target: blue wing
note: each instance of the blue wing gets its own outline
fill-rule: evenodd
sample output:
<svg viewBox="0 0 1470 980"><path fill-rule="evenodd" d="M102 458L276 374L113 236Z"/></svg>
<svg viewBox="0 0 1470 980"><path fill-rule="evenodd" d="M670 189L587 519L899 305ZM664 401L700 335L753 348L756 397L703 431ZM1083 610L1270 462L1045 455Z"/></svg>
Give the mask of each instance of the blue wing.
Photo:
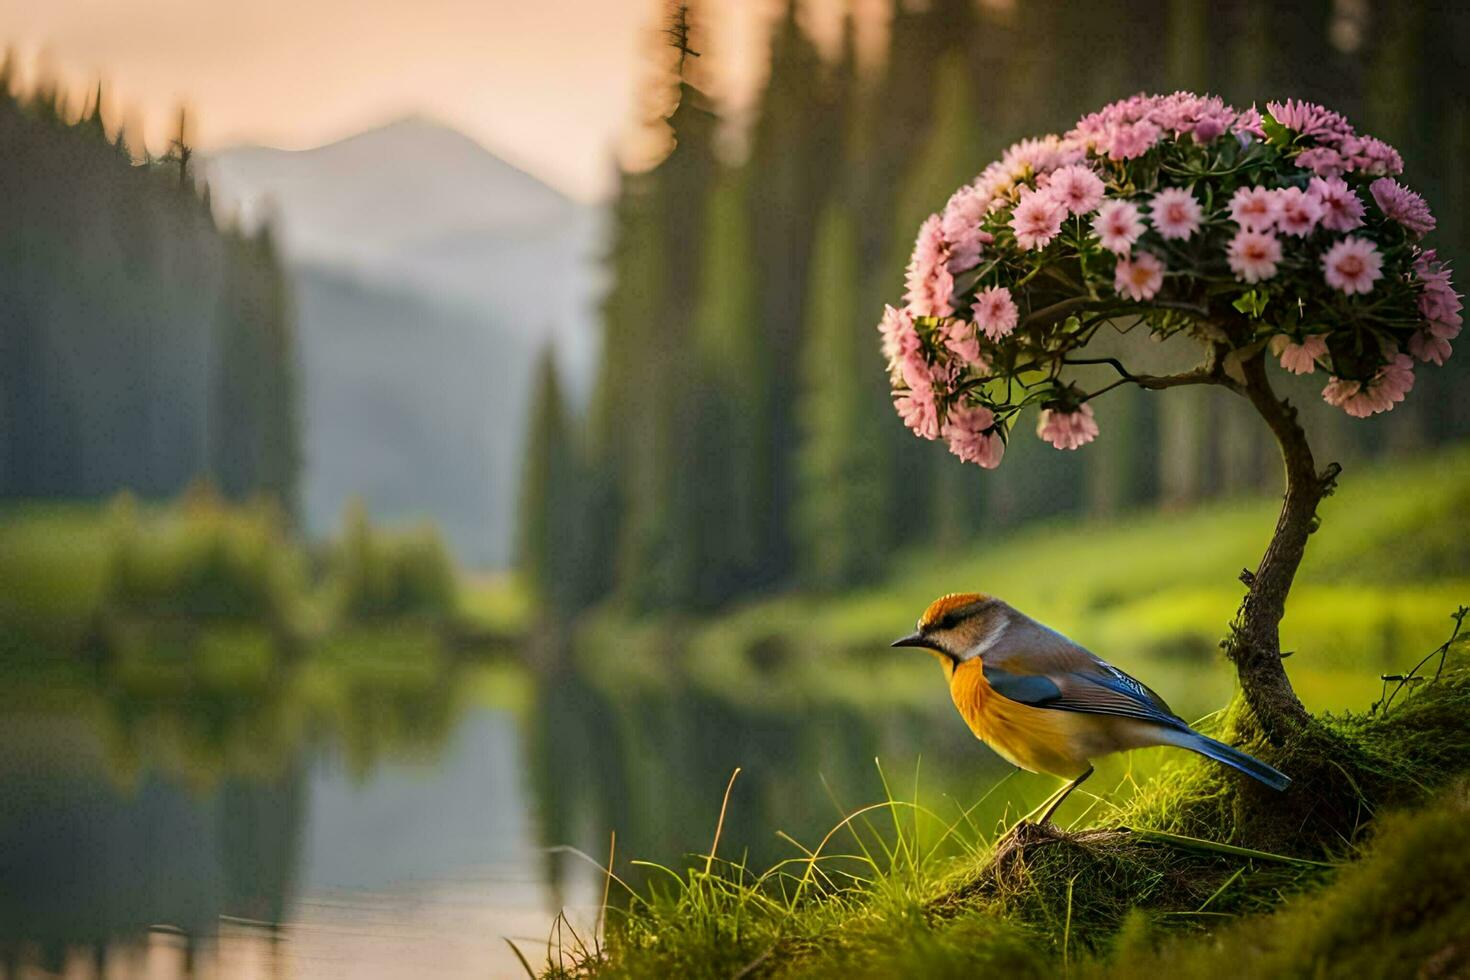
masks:
<svg viewBox="0 0 1470 980"><path fill-rule="evenodd" d="M1146 686L1117 668L1098 660L1087 669L1045 674L1025 674L1011 672L987 663L983 667L985 679L996 693L1011 700L1038 708L1115 716L1150 721L1176 728L1188 729L1187 724L1174 715L1162 698Z"/></svg>

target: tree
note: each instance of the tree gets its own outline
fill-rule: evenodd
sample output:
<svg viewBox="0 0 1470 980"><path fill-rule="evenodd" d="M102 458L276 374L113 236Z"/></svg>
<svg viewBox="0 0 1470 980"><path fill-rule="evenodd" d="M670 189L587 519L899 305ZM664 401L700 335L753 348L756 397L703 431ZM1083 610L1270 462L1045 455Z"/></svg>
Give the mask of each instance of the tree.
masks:
<svg viewBox="0 0 1470 980"><path fill-rule="evenodd" d="M693 73L688 7L679 5L666 32L672 43L668 70L658 80L672 96L672 109L662 118L672 145L667 155L646 173L624 173L613 213L610 258L614 284L604 304L604 356L592 410L592 462L589 474L589 541L600 567L616 569L607 585L632 607L641 610L686 606L695 601L699 564L701 497L691 480L690 461L707 418L698 406L696 322L702 289L709 197L721 171L714 147L718 121L703 93L681 73Z"/></svg>
<svg viewBox="0 0 1470 980"><path fill-rule="evenodd" d="M289 512L293 508L299 469L293 308L282 263L265 229L256 234L219 222L181 156L187 146L182 116L179 144L168 165L134 165L121 135L109 138L101 85L87 101L85 113L72 121L56 83L45 80L29 93L13 93L11 59L0 72L0 198L6 202L5 233L0 238L0 496L98 497L126 488L149 498L177 494L198 477L210 476L232 497L269 496Z"/></svg>
<svg viewBox="0 0 1470 980"><path fill-rule="evenodd" d="M880 572L885 549L885 478L880 427L869 382L877 377L867 330L856 311L857 247L851 212L839 199L829 204L818 227L802 359L801 442L798 473L799 489L796 518L803 577L818 587L839 588L873 578Z"/></svg>
<svg viewBox="0 0 1470 980"><path fill-rule="evenodd" d="M548 613L566 612L568 558L576 553L573 531L579 518L580 502L576 499L577 475L571 425L560 384L554 353L550 348L543 350L537 366L526 443L530 450L522 475L519 538L516 549L517 567Z"/></svg>
<svg viewBox="0 0 1470 980"><path fill-rule="evenodd" d="M1404 399L1414 382L1414 361L1442 363L1460 327L1460 304L1445 266L1418 242L1435 224L1423 199L1392 179L1403 169L1397 150L1356 133L1342 116L1315 105L1269 102L1266 116L1182 93L1167 97L1135 96L1083 118L1067 135L1019 143L922 225L908 271L905 310L887 310L881 327L898 411L916 435L945 441L960 458L991 469L1000 463L1020 412L1040 408L1038 434L1059 449L1075 449L1098 435L1092 400L1127 384L1150 392L1209 385L1243 398L1271 431L1284 463L1286 492L1275 531L1257 568L1241 575L1248 589L1224 645L1239 674L1246 703L1268 737L1278 742L1310 722L1283 668L1278 626L1321 501L1335 486L1337 463L1319 469L1295 407L1276 393L1266 362L1273 355L1292 373L1330 373L1322 398L1356 418L1387 411ZM1114 356L1088 356L1100 331L1116 323L1142 327L1159 339L1188 338L1204 352L1197 368L1170 374L1144 374ZM1101 366L1113 369L1117 380L1088 391L1078 371Z"/></svg>
<svg viewBox="0 0 1470 980"><path fill-rule="evenodd" d="M691 394L697 429L689 471L694 475L698 519L695 526L696 603L704 608L714 606L759 584L762 576L761 542L765 539L771 492L768 450L773 366L756 322L749 214L745 207L748 172L743 168L723 168L708 202L698 304L694 318L696 383Z"/></svg>
<svg viewBox="0 0 1470 980"><path fill-rule="evenodd" d="M764 448L770 457L761 469L770 475L771 502L761 544L763 584L779 582L793 570L796 548L792 525L797 489L795 448L799 441L797 417L797 372L789 368L799 363L802 326L815 226L833 183L833 166L843 158L843 136L832 108L832 95L819 54L798 23L795 3L789 1L772 34L769 80L756 109L747 182L758 324L776 370L771 377L770 437Z"/></svg>

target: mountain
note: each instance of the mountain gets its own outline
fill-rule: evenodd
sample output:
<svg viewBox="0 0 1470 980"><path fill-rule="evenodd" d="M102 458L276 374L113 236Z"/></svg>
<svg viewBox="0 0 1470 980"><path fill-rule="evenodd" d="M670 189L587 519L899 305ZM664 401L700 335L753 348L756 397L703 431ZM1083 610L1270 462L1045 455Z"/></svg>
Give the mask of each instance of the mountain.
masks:
<svg viewBox="0 0 1470 980"><path fill-rule="evenodd" d="M380 260L430 238L491 231L502 235L573 220L581 207L528 174L503 161L465 135L421 117L411 117L319 147L296 152L255 146L236 148L213 155L208 168L211 184L237 198L247 218L258 217L272 206L277 209L288 249L303 259L329 263Z"/></svg>
<svg viewBox="0 0 1470 980"><path fill-rule="evenodd" d="M296 151L251 146L223 150L207 160L204 172L219 208L237 211L248 226L270 219L296 276L303 355L306 466L303 493L308 531L326 532L351 494L362 493L375 517L425 516L439 521L458 556L475 565L503 565L509 559L527 382L536 352L553 343L573 396L586 394L597 358L595 307L600 290L601 210L570 199L452 128L413 116L321 147Z"/></svg>
<svg viewBox="0 0 1470 980"><path fill-rule="evenodd" d="M472 308L446 305L419 294L365 282L345 273L310 264L298 268L296 289L305 422L302 515L309 530L320 535L338 525L345 501L359 495L377 519L394 522L433 518L463 561L497 567L508 562L529 387L529 371L536 349L530 340L490 321Z"/></svg>

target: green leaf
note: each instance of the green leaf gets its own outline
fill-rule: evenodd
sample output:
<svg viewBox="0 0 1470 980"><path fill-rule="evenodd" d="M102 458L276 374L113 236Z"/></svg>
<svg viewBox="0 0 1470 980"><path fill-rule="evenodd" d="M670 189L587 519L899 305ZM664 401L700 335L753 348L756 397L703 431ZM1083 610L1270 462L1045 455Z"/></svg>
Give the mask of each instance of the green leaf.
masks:
<svg viewBox="0 0 1470 980"><path fill-rule="evenodd" d="M1267 142L1277 146L1284 147L1290 144L1291 140L1290 130L1273 118L1270 114L1266 113L1262 117L1262 126L1267 138Z"/></svg>
<svg viewBox="0 0 1470 980"><path fill-rule="evenodd" d="M1232 306L1240 312L1256 319L1260 318L1269 300L1269 295L1259 290L1254 289L1241 294L1232 302Z"/></svg>

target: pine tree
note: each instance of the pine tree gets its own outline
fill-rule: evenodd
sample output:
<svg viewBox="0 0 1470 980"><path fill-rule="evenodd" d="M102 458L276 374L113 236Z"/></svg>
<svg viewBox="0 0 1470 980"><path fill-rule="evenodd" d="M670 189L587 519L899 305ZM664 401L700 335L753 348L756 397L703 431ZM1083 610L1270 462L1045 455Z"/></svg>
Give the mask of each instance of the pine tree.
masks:
<svg viewBox="0 0 1470 980"><path fill-rule="evenodd" d="M870 580L881 573L886 544L884 459L872 392L874 379L882 378L882 365L874 347L871 327L858 308L858 257L853 215L842 201L830 202L819 226L813 262L802 357L800 478L795 525L799 533L802 578L817 587L836 588Z"/></svg>
<svg viewBox="0 0 1470 980"><path fill-rule="evenodd" d="M753 129L748 202L753 240L753 262L757 295L756 321L765 334L772 365L769 435L765 448L768 458L761 468L769 474L771 497L761 548L761 580L766 583L780 582L794 571L795 539L791 524L796 498L796 447L800 436L796 413L798 378L793 366L798 364L814 230L843 154L843 137L830 110L832 97L819 53L798 23L794 1L789 3L772 36L769 80L758 105Z"/></svg>
<svg viewBox="0 0 1470 980"><path fill-rule="evenodd" d="M548 613L565 611L570 597L563 575L569 554L575 554L574 530L581 502L575 498L577 484L572 429L560 383L554 353L548 348L543 351L537 365L526 439L527 455L523 471L519 513L519 536L516 546L516 567Z"/></svg>
<svg viewBox="0 0 1470 980"><path fill-rule="evenodd" d="M698 579L699 492L688 464L698 448L701 416L695 382L697 359L694 329L703 265L704 224L709 198L719 170L714 148L717 122L702 91L682 76L674 82L678 98L666 120L675 143L669 154L647 175L642 204L648 215L631 217L645 252L630 257L652 288L644 322L624 326L639 342L622 366L627 373L616 382L624 398L612 423L626 427L616 461L619 497L623 511L617 544L618 592L635 609L681 608L695 604ZM687 69L688 35L686 26L675 31L680 66ZM675 28L687 23L676 13Z"/></svg>
<svg viewBox="0 0 1470 980"><path fill-rule="evenodd" d="M760 579L761 546L771 490L767 444L770 421L772 364L756 321L749 218L745 205L747 171L742 168L725 168L707 206L700 295L694 321L698 370L694 393L697 433L688 472L695 481L697 519L695 527L696 604L713 606L756 585Z"/></svg>
<svg viewBox="0 0 1470 980"><path fill-rule="evenodd" d="M601 308L602 356L587 421L588 456L584 504L586 589L589 601L606 597L619 588L625 576L621 557L625 551L637 447L647 426L643 422L649 399L646 353L655 343L663 287L662 264L663 248L651 212L652 181L649 175L621 172L610 215L609 246L605 261L611 286Z"/></svg>
<svg viewBox="0 0 1470 980"><path fill-rule="evenodd" d="M206 473L218 474L233 496L266 495L291 509L296 489L298 463L293 324L281 261L266 239L252 240L215 222L205 190L170 167L137 166L106 133L101 85L87 101L84 114L70 122L60 89L48 79L24 96L11 92L12 60L0 72L0 196L7 204L6 232L0 239L0 495L95 497L126 487L148 497L173 495Z"/></svg>

